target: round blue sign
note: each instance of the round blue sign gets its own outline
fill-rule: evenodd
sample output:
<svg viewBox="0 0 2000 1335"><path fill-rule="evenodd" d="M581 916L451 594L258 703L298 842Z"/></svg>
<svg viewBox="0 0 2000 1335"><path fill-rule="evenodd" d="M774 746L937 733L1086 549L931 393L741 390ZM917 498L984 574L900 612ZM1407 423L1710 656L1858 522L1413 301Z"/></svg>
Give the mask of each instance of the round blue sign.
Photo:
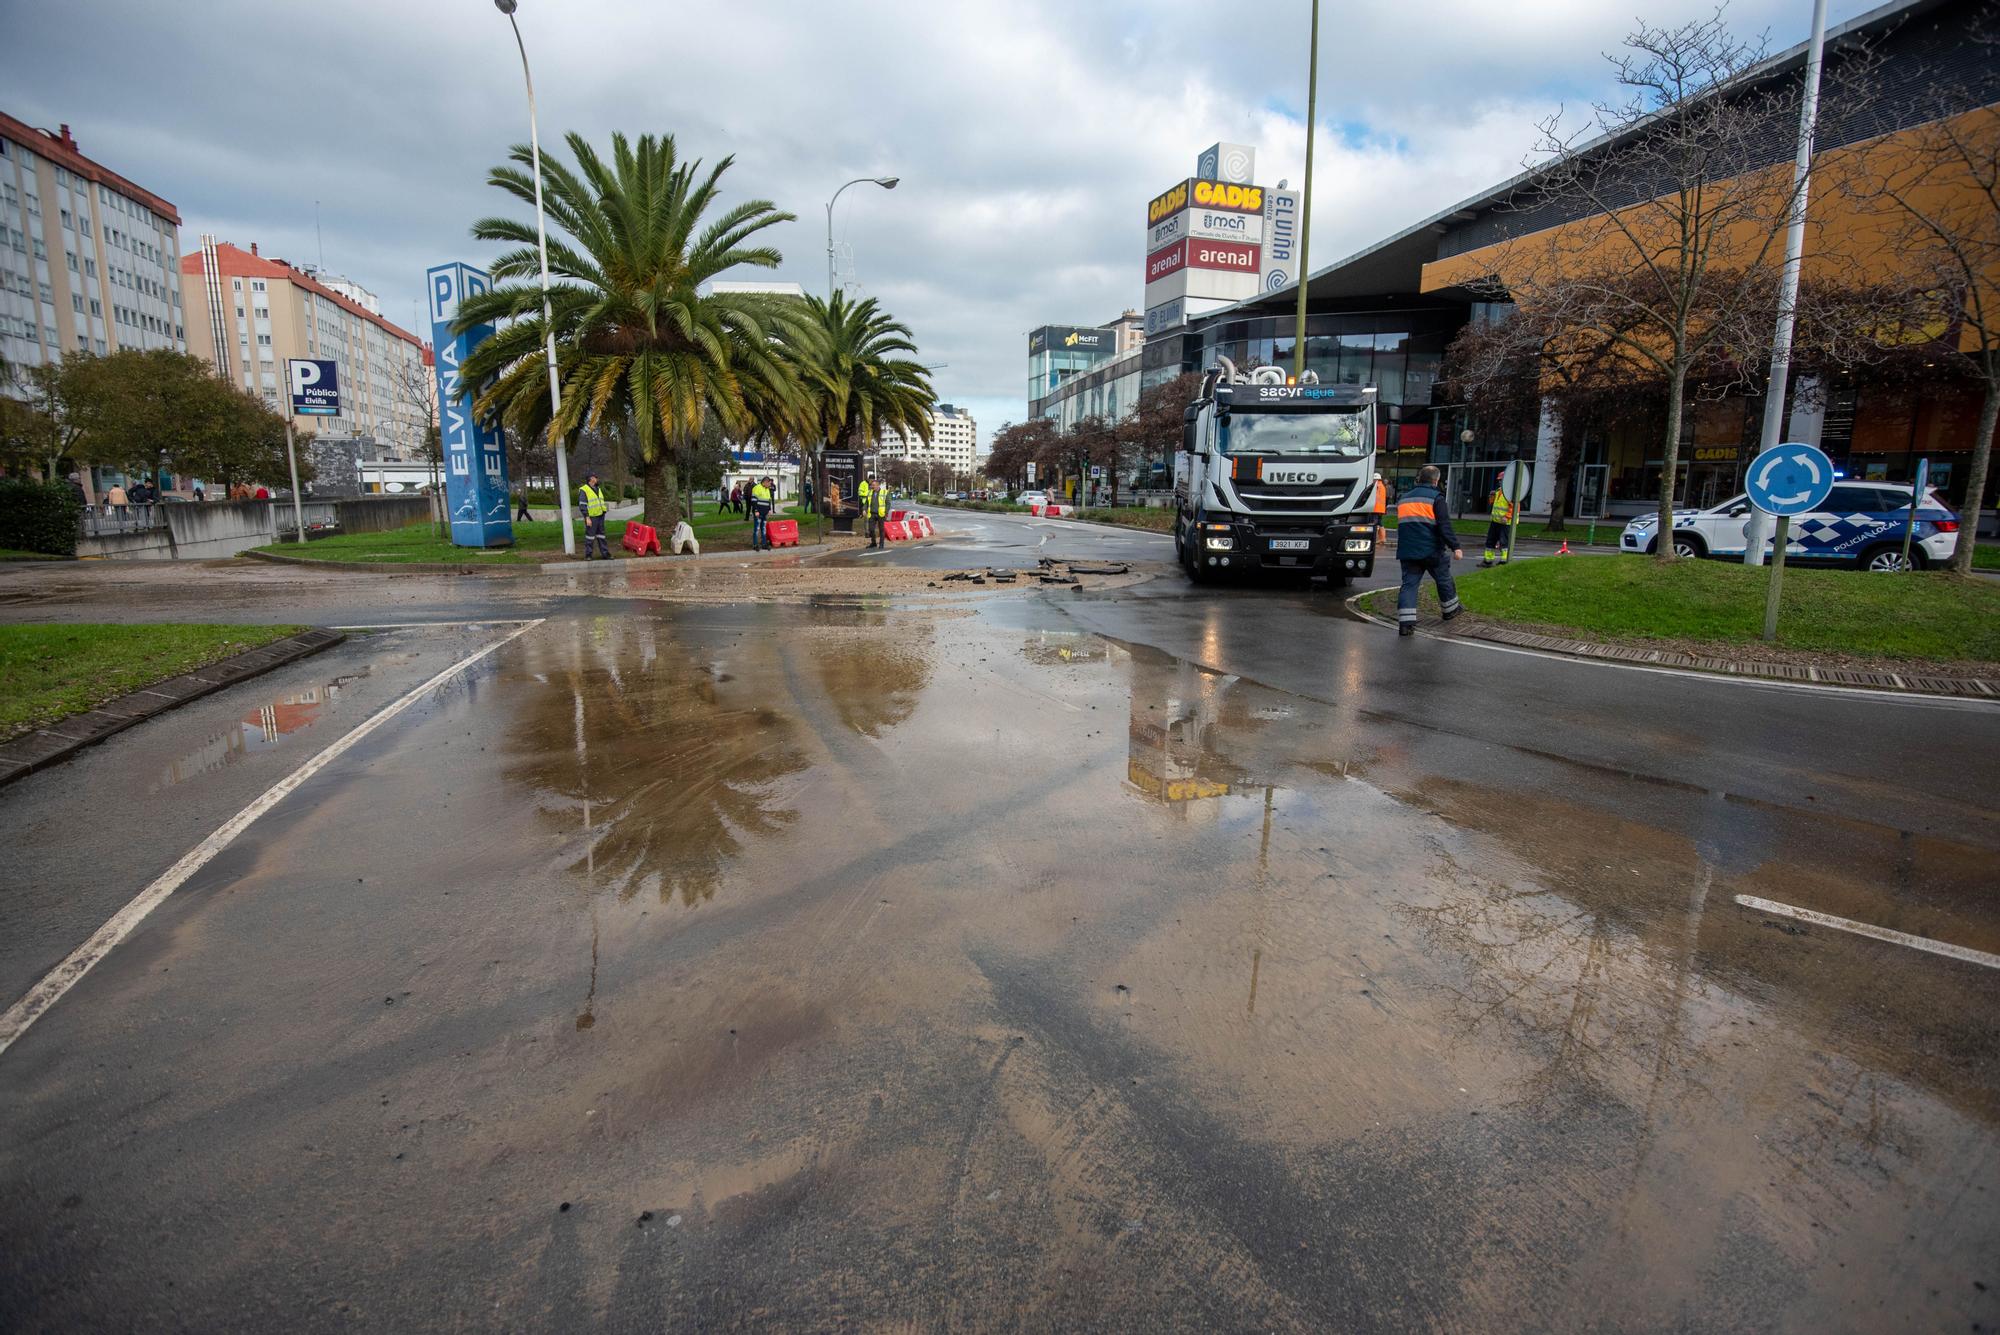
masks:
<svg viewBox="0 0 2000 1335"><path fill-rule="evenodd" d="M1834 482L1834 470L1831 459L1815 446L1803 443L1783 443L1761 454L1753 460L1746 477L1748 497L1756 507L1774 516L1793 516L1816 510L1827 498Z"/></svg>

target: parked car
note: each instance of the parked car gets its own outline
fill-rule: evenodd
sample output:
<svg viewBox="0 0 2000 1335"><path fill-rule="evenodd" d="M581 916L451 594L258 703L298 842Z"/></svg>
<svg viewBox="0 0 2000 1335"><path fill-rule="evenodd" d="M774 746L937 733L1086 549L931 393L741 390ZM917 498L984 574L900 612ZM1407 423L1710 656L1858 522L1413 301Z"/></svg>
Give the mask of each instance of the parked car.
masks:
<svg viewBox="0 0 2000 1335"><path fill-rule="evenodd" d="M1786 553L1786 561L1892 572L1902 568L1901 548L1912 495L1910 484L1845 480L1836 483L1820 509L1792 518ZM1753 511L1747 495L1739 495L1707 509L1675 511L1673 541L1677 555L1741 560L1746 550L1745 530ZM1910 565L1919 569L1948 560L1956 546L1960 519L1929 488L1917 508L1910 546ZM1648 515L1631 520L1620 535L1620 551L1637 554L1657 552L1656 516Z"/></svg>
<svg viewBox="0 0 2000 1335"><path fill-rule="evenodd" d="M1047 497L1045 492L1036 490L1021 493L1017 499L1018 503L1027 506L1032 514L1040 514L1042 508L1046 503Z"/></svg>

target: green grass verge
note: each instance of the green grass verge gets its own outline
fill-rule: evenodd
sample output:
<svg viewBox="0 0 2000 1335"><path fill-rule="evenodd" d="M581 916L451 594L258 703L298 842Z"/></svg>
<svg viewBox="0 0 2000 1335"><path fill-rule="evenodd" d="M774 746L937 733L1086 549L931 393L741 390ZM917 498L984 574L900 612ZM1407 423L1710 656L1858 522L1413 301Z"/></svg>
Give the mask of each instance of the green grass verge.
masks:
<svg viewBox="0 0 2000 1335"><path fill-rule="evenodd" d="M0 548L0 561L57 561L73 559L66 557L18 549Z"/></svg>
<svg viewBox="0 0 2000 1335"><path fill-rule="evenodd" d="M124 625L0 625L0 738L44 726L150 684L305 630L303 625L249 626L190 624Z"/></svg>
<svg viewBox="0 0 2000 1335"><path fill-rule="evenodd" d="M1077 513L1076 518L1114 524L1157 532L1172 532L1175 512L1171 507L1121 506L1083 509Z"/></svg>
<svg viewBox="0 0 2000 1335"><path fill-rule="evenodd" d="M509 548L480 549L456 546L447 538L438 538L427 521L400 529L382 532L341 534L309 542L303 549L288 543L269 545L255 550L331 562L384 563L441 563L511 565L540 563L561 558L562 525L553 518L514 524L515 545ZM749 519L720 511L714 501L698 502L691 524L704 551L748 550L750 543ZM608 520L606 530L614 556L625 556L620 543L627 520ZM801 521L802 541L813 531L810 515Z"/></svg>
<svg viewBox="0 0 2000 1335"><path fill-rule="evenodd" d="M1564 628L1621 639L1694 641L1721 645L1759 643L1769 571L1707 560L1679 561L1663 566L1651 559L1632 558L1542 559L1486 571L1470 570L1459 578L1460 598L1470 612L1499 620ZM1778 642L1781 647L1819 652L1915 659L2000 661L2000 585L1937 573L1886 575L1788 566L1784 576ZM1373 611L1393 608L1394 590L1373 599Z"/></svg>
<svg viewBox="0 0 2000 1335"><path fill-rule="evenodd" d="M1009 502L969 500L965 501L938 501L933 503L939 507L994 513L1027 513L1029 507L1023 504Z"/></svg>
<svg viewBox="0 0 2000 1335"><path fill-rule="evenodd" d="M1974 549L1973 565L1975 569L2000 569L2000 545L1982 543Z"/></svg>

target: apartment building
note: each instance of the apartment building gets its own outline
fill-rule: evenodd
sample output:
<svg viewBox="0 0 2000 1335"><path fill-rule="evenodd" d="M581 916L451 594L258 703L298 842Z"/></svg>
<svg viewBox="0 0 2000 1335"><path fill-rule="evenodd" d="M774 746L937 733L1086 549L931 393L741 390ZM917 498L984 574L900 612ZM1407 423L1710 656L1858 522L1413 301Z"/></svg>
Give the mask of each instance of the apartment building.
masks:
<svg viewBox="0 0 2000 1335"><path fill-rule="evenodd" d="M901 460L915 463L929 462L956 472L973 470L977 453L977 435L976 422L968 411L948 403L940 403L930 412L931 440L927 446L919 437L891 429L883 429L878 440L879 458L884 462Z"/></svg>
<svg viewBox="0 0 2000 1335"><path fill-rule="evenodd" d="M211 362L220 376L262 397L273 409L284 412L289 400L283 369L290 358L332 359L337 363L342 396L342 416L297 419L299 427L327 437L372 437L376 445L369 457L416 457L435 410L422 340L296 266L261 255L254 241L247 250L203 236L201 245L180 262L188 349Z"/></svg>
<svg viewBox="0 0 2000 1335"><path fill-rule="evenodd" d="M0 355L11 368L51 364L73 351L103 354L127 348L186 350L180 279L179 214L171 203L82 154L67 123L54 132L30 126L0 112Z"/></svg>

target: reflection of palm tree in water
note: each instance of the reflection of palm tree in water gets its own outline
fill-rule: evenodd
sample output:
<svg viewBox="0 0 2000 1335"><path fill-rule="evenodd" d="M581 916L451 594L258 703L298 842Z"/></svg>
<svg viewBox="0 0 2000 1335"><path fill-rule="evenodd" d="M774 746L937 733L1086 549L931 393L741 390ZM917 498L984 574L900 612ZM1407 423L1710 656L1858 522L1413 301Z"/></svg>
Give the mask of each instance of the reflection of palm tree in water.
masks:
<svg viewBox="0 0 2000 1335"><path fill-rule="evenodd" d="M878 738L911 716L928 678L929 627L921 624L905 626L881 613L853 614L868 624L860 628L830 629L814 641L812 663L842 725L867 737Z"/></svg>
<svg viewBox="0 0 2000 1335"><path fill-rule="evenodd" d="M795 817L772 802L771 782L806 768L792 719L754 702L752 689L718 679L679 644L655 638L656 626L588 628L579 622L576 633L601 640L586 652L579 641L567 669L551 671L549 688L535 687L510 742L517 758L506 774L554 799L542 812L564 832L576 829L578 803L589 801L591 830L589 851L573 867L628 898L653 884L662 903L676 897L689 907L712 897L745 838L777 833Z"/></svg>

